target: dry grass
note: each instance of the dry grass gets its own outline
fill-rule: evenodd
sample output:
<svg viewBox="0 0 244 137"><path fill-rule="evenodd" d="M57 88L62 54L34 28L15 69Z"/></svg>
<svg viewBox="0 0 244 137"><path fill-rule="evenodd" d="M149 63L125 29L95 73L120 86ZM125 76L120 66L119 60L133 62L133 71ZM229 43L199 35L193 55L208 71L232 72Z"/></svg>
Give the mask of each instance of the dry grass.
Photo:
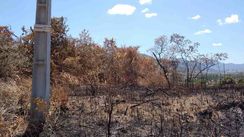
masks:
<svg viewBox="0 0 244 137"><path fill-rule="evenodd" d="M21 80L17 82L18 81L11 80L7 82L5 81L0 81L0 132L0 136L7 136L5 137L11 136L15 136L19 134L24 132L27 121L26 123L27 109L29 104L30 86L30 81L32 80L29 79L25 80Z"/></svg>
<svg viewBox="0 0 244 137"><path fill-rule="evenodd" d="M152 94L142 90L136 90L113 88L98 89L96 96L93 96L84 89L76 90L76 92L82 92L77 94L71 94L71 89L67 86L55 85L52 89L52 95L51 108L44 129L40 136L43 137L87 136L92 137L108 136L108 127L112 136L119 136L124 137L131 136L135 137L160 136L180 136L184 137L207 136L239 136L243 135L244 121L244 113L242 108L238 107L233 107L225 110L215 109L219 104L237 101L243 102L243 96L240 92L228 91L221 91L218 93L207 92L178 96L172 93L169 97L159 91ZM0 137L16 136L23 133L28 123L27 119L29 107L29 99L31 87L31 79L25 79L16 81L0 81ZM211 112L211 116L206 112Z"/></svg>
<svg viewBox="0 0 244 137"><path fill-rule="evenodd" d="M83 95L81 96L70 96L67 105L68 111L64 112L58 111L51 116L52 121L56 122L50 122L49 125L42 134L42 136L95 136L93 137L102 136L108 136L109 113L111 110L111 106L113 106L110 126L111 136L136 136L140 137L155 136L210 136L214 134L220 136L229 136L227 135L236 136L242 134L244 121L242 117L244 114L240 108L234 108L226 110L214 110L209 119L208 116L199 115L206 110L213 109L218 104L225 101L230 102L233 100L237 100L236 96L233 98L233 93L226 92L220 92L217 96L223 96L216 100L216 98L209 94L200 94L178 97L173 96L169 97L166 97L161 94L155 94L142 99L142 97L145 92L137 92L131 91L126 93L122 90L112 91L108 92L107 90L100 93L96 96ZM241 122L239 123L233 123L233 125L226 125L226 121L237 119ZM223 124L223 127L216 125L218 124ZM235 117L237 116L235 112L238 112L239 117ZM152 100L145 103L141 103L148 100ZM234 128L234 124L240 127ZM226 131L227 127L230 131ZM230 134L233 132L237 132L234 134ZM239 93L234 93L238 96Z"/></svg>

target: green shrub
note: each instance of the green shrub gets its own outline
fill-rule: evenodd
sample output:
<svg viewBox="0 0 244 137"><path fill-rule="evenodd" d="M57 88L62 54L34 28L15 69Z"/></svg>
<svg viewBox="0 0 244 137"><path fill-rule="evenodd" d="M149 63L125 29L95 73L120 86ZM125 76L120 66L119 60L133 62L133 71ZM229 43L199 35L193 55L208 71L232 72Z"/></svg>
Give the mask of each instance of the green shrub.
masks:
<svg viewBox="0 0 244 137"><path fill-rule="evenodd" d="M236 82L233 78L229 77L225 77L220 83L221 86L230 85L235 85L236 83Z"/></svg>
<svg viewBox="0 0 244 137"><path fill-rule="evenodd" d="M238 82L239 87L240 86L244 86L244 79L239 79Z"/></svg>

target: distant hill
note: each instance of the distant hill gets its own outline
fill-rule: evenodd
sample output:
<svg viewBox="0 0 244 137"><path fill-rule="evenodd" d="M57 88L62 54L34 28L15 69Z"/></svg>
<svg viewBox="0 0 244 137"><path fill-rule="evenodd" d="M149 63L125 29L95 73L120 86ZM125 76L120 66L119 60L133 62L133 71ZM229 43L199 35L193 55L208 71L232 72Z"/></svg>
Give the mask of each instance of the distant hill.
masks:
<svg viewBox="0 0 244 137"><path fill-rule="evenodd" d="M220 70L223 71L224 69L224 65L225 67L226 74L227 73L231 73L244 72L244 64L239 64L229 63L223 64L222 62L219 66L220 66ZM218 66L219 65L217 65L213 67L213 69L218 71Z"/></svg>
<svg viewBox="0 0 244 137"><path fill-rule="evenodd" d="M220 71L223 72L224 72L224 66L225 68L225 72L228 73L236 73L243 72L244 74L244 64L240 64L228 63L221 63L218 65L216 65L212 67L209 71L211 73L217 73L219 72L219 67L220 69ZM179 66L179 69L182 70L184 69L184 66L182 62ZM145 57L153 58L152 56L145 54L140 54Z"/></svg>
<svg viewBox="0 0 244 137"><path fill-rule="evenodd" d="M237 64L231 63L227 63L223 64L225 63L221 63L218 65L216 65L212 67L209 71L209 73L219 73L219 71L222 73L224 73L224 69L225 67L225 72L228 73L238 73L243 72L244 74L244 64Z"/></svg>

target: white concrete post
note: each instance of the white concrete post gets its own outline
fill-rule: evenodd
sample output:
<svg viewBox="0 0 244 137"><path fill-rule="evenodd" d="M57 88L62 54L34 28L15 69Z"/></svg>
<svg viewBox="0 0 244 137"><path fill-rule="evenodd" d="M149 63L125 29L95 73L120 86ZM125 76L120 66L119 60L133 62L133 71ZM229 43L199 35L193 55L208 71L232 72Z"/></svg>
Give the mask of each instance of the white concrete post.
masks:
<svg viewBox="0 0 244 137"><path fill-rule="evenodd" d="M32 92L31 117L31 122L36 123L44 123L45 119L45 115L48 111L50 94L50 65L51 43L51 0L37 0L36 19L36 23L34 28L35 34L35 40L34 53L33 64L32 85Z"/></svg>

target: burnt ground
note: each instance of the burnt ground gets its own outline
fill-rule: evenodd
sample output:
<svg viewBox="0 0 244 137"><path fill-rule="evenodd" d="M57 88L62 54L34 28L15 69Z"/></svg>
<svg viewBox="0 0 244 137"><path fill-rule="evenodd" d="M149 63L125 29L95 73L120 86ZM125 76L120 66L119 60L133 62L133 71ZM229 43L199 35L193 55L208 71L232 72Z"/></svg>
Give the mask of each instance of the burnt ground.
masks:
<svg viewBox="0 0 244 137"><path fill-rule="evenodd" d="M40 135L42 137L104 137L108 136L115 137L244 137L244 88L211 88L204 90L193 90L178 88L171 90L156 88L142 88L102 87L86 87L74 86L67 90L62 91L60 87L55 88L51 104L51 108L43 131ZM11 81L7 82L0 82L0 137L8 137L21 136L25 131L28 124L28 119L29 115L28 111L30 106L29 98L31 89L31 80L27 79L20 82Z"/></svg>
<svg viewBox="0 0 244 137"><path fill-rule="evenodd" d="M198 90L189 92L181 89L170 90L158 89L139 89L107 88L97 89L95 93L90 91L90 88L80 87L82 88L76 88L69 96L67 105L59 107L59 109L55 109L49 117L47 123L41 136L59 136L63 137L67 136L78 137L101 137L105 136L120 137L203 137L244 137L244 101L243 90L227 89L209 89L205 91Z"/></svg>

